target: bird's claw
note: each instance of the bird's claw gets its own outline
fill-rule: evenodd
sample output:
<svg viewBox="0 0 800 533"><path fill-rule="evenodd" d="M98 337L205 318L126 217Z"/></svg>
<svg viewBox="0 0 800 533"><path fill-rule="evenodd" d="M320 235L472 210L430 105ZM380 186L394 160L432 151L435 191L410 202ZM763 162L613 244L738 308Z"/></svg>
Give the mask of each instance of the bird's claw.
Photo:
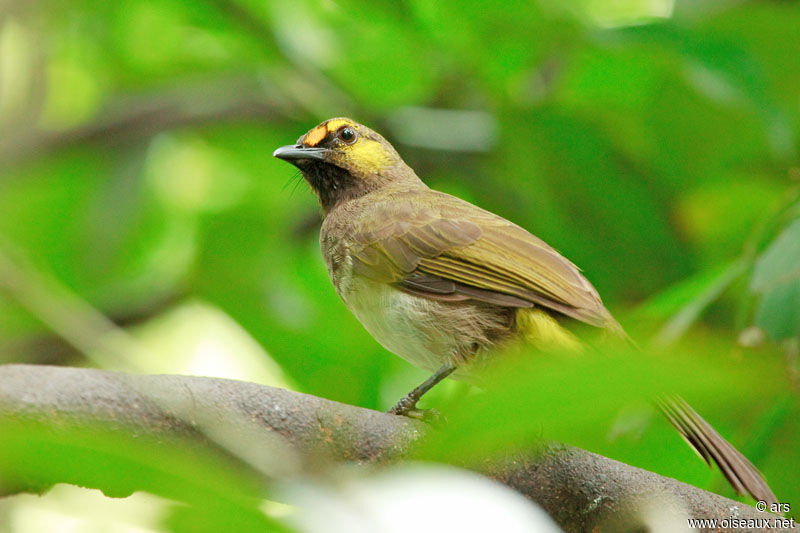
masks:
<svg viewBox="0 0 800 533"><path fill-rule="evenodd" d="M444 421L443 415L437 409L418 409L415 405L407 406L402 400L387 413L408 417L433 425Z"/></svg>

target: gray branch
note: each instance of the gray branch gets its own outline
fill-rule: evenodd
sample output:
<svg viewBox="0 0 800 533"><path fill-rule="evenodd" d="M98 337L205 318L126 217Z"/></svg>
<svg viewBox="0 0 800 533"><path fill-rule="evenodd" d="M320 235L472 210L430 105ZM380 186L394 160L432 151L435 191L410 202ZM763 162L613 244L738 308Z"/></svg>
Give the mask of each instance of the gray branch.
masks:
<svg viewBox="0 0 800 533"><path fill-rule="evenodd" d="M87 420L107 426L110 431L149 436L160 439L188 438L270 476L286 476L318 465L325 459L341 462L389 462L404 457L430 428L414 420L342 404L300 393L234 380L170 375L134 375L97 370L26 365L0 365L0 424L21 420L42 422L57 432L84 426ZM580 449L562 446L548 446L532 454L488 460L479 470L525 495L545 509L566 531L631 530L651 518L655 507L687 517L761 519L773 517L750 506L699 489ZM36 483L5 486L0 479L0 494L43 490ZM103 479L83 478L81 484L106 491ZM52 483L75 481L68 479L51 479ZM131 485L130 491L144 488Z"/></svg>

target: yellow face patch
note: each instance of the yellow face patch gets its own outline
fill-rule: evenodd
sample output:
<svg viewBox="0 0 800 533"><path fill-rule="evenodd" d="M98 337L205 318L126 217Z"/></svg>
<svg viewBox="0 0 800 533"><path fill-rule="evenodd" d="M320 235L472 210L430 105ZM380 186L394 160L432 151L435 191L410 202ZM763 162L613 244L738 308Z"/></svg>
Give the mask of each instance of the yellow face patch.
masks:
<svg viewBox="0 0 800 533"><path fill-rule="evenodd" d="M369 172L378 172L384 169L384 167L392 162L391 158L384 148L378 143L373 141L357 143L350 148L351 152L351 159L357 163L361 170Z"/></svg>
<svg viewBox="0 0 800 533"><path fill-rule="evenodd" d="M310 147L315 147L330 133L332 133L339 129L341 126L350 124L347 120L339 119L332 119L325 123L317 126L307 133L304 142L304 144Z"/></svg>

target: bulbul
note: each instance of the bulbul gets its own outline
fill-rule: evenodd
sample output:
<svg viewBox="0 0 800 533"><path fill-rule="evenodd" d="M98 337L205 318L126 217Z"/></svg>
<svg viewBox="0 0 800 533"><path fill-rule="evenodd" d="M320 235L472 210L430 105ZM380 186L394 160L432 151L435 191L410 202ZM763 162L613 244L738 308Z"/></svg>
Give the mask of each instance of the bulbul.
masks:
<svg viewBox="0 0 800 533"><path fill-rule="evenodd" d="M273 155L296 166L318 197L324 214L320 237L322 253L336 292L365 328L385 349L434 374L397 403L390 412L403 415L414 411L418 398L451 373L465 371L491 356L492 351L509 344L523 342L544 350L556 348L580 348L581 342L559 322L573 319L624 337L624 331L603 304L597 292L576 266L539 238L509 221L459 198L428 188L380 134L347 118L332 118L307 131L295 144L278 148ZM682 400L673 399L660 402L668 419L707 462L716 462L738 493L748 492L758 500L777 501L757 469Z"/></svg>

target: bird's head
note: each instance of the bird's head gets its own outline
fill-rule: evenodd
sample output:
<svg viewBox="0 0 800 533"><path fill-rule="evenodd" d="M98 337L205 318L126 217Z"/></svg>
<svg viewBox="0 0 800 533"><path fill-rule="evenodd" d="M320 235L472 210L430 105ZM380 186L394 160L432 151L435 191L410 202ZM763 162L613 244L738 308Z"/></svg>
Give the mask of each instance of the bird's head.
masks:
<svg viewBox="0 0 800 533"><path fill-rule="evenodd" d="M323 209L328 212L341 202L356 198L390 184L407 182L416 184L421 182L393 148L380 134L348 118L332 118L321 123L299 138L296 144L278 148L272 155L296 166L318 196Z"/></svg>

